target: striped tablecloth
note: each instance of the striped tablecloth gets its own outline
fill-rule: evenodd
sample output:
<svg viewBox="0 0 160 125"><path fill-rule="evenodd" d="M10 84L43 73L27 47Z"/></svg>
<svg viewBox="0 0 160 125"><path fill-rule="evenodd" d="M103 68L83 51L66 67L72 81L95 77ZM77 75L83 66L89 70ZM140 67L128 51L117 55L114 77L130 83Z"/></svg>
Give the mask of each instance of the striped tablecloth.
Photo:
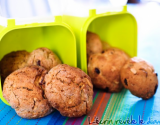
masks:
<svg viewBox="0 0 160 125"><path fill-rule="evenodd" d="M160 106L159 108L160 100L160 96L158 96L159 90L157 93L154 97L148 100L143 100L132 95L131 94L128 90L124 89L121 93L113 94L108 93L98 90L94 90L94 97L92 110L88 113L90 114L77 118L68 118L63 116L57 111L55 111L51 114L45 117L37 119L26 119L19 117L11 107L6 105L0 99L0 125L53 125L87 125L92 123L93 125L100 124L117 125L130 123L135 124L139 124L139 125L143 124L147 124L151 125L151 123L156 122L153 124L160 124Z"/></svg>
<svg viewBox="0 0 160 125"><path fill-rule="evenodd" d="M122 92L112 94L108 93L98 90L94 90L94 96L93 105L92 109L88 115L78 118L69 118L61 116L59 112L56 111L49 115L45 117L38 119L30 120L19 117L12 108L6 105L0 100L0 125L57 125L78 125L82 124L86 125L90 123L96 124L121 125L127 124L147 125L160 124L160 88L158 88L157 93L151 99L147 100L143 100L139 98L132 95L129 91L124 89ZM138 5L128 5L128 11L132 13L136 18L138 23L138 57L143 58L151 63L155 68L156 72L160 74L160 17L158 14L160 13L160 5L153 3L154 4Z"/></svg>
<svg viewBox="0 0 160 125"><path fill-rule="evenodd" d="M88 113L90 114L77 118L68 118L63 116L57 111L56 111L49 115L45 117L37 119L26 119L19 117L11 107L6 105L0 99L0 125L53 125L87 125L92 123L94 125L99 123L100 124L117 125L130 123L135 124L139 124L139 125L143 124L147 124L151 125L151 122L156 122L160 124L160 109L159 105L160 103L160 99L157 94L152 98L148 100L143 100L132 95L131 94L128 90L124 89L121 93L113 94L108 93L98 90L94 90L94 97L92 110Z"/></svg>

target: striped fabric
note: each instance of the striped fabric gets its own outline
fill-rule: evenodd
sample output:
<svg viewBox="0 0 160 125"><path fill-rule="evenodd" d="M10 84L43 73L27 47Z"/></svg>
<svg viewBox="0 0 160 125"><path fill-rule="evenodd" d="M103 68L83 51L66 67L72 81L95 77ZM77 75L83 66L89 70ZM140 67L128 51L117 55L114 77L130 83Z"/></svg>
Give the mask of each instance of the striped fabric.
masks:
<svg viewBox="0 0 160 125"><path fill-rule="evenodd" d="M143 124L147 124L151 125L154 121L154 124L160 124L160 106L159 108L160 100L160 95L159 98L157 93L153 98L152 98L148 100L143 100L132 95L131 94L128 90L124 89L121 93L110 94L99 90L94 90L94 97L92 110L88 113L90 114L77 118L68 118L63 116L57 111L56 111L49 115L45 117L37 119L26 119L19 117L11 107L6 105L0 99L0 125L53 125L87 125L92 123L92 125L101 124L111 125L130 124L139 124L139 125Z"/></svg>
<svg viewBox="0 0 160 125"><path fill-rule="evenodd" d="M132 95L129 91L124 89L121 93L110 94L99 90L94 90L94 96L93 105L92 109L88 115L77 118L69 118L61 116L59 112L56 111L49 115L45 117L38 119L30 120L19 117L12 108L6 105L0 100L0 125L84 125L88 125L90 121L90 123L94 123L94 125L98 124L115 125L133 124L142 125L156 125L160 124L160 89L158 89L155 96L148 100L143 100ZM132 13L136 17L138 24L138 56L145 59L154 65L157 73L160 73L160 60L159 56L160 50L160 41L159 43L160 37L160 16L157 14L160 13L160 6L152 3L151 5L147 4L148 5L131 5L133 4L128 5L128 11ZM41 9L36 9L35 12L30 12L34 10L26 8L32 8L30 4L31 0L22 0L24 1L16 0L0 0L0 15L6 17L14 18L15 17L31 17L37 14L38 16L39 11L50 15L50 11L44 8L38 7ZM37 0L37 2L43 1L45 0ZM38 6L42 4L34 4ZM101 1L106 1L104 0L98 0ZM11 4L11 2L15 4ZM49 5L43 4L47 6ZM50 1L52 0L47 0Z"/></svg>

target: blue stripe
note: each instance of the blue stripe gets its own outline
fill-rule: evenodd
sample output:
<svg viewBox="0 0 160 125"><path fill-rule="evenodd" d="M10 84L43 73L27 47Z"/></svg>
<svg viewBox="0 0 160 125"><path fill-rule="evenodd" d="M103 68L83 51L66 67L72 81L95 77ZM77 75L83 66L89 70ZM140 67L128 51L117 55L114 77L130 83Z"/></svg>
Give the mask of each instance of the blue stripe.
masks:
<svg viewBox="0 0 160 125"><path fill-rule="evenodd" d="M38 123L37 125L46 125L50 120L54 114L56 112L54 112L49 115L45 117L41 118L41 119Z"/></svg>
<svg viewBox="0 0 160 125"><path fill-rule="evenodd" d="M62 125L66 118L67 117L62 116L58 111L56 111L50 120L47 125Z"/></svg>
<svg viewBox="0 0 160 125"><path fill-rule="evenodd" d="M154 97L150 98L148 101L147 99L146 106L143 119L145 120L143 121L148 121L152 114L153 107L154 101L155 98ZM156 108L156 110L157 110L157 109ZM159 119L160 121L160 118ZM157 118L157 120L158 120L158 119Z"/></svg>
<svg viewBox="0 0 160 125"><path fill-rule="evenodd" d="M53 114L54 114L54 112L49 115L42 118L36 119L24 119L24 118L20 121L18 125L26 125L24 124L30 125L35 125L35 124L39 125L43 125L47 124L50 119L51 119ZM17 116L16 116L14 120L14 121L11 122L15 124L21 119L21 117ZM38 122L38 123L37 124L37 122ZM29 124L27 124L27 123L28 123Z"/></svg>
<svg viewBox="0 0 160 125"><path fill-rule="evenodd" d="M65 121L67 117L65 117L63 116L61 114L57 120L56 124L58 125L62 125L64 121Z"/></svg>
<svg viewBox="0 0 160 125"><path fill-rule="evenodd" d="M137 121L139 125L140 118L141 120L142 118L143 112L145 101L146 100L141 100L141 99L134 104L136 105L133 117L133 119Z"/></svg>
<svg viewBox="0 0 160 125"><path fill-rule="evenodd" d="M6 108L3 110L4 112L0 119L0 125L5 125L7 122L13 115L11 117L10 113L11 115L14 111L14 110L10 108ZM14 112L14 114L15 114L15 113Z"/></svg>

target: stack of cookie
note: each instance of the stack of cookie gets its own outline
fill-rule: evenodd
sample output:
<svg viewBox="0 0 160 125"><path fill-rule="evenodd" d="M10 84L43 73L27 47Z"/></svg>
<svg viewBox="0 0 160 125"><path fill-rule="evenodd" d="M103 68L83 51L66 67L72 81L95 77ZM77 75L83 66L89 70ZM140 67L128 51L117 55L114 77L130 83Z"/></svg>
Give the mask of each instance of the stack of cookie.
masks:
<svg viewBox="0 0 160 125"><path fill-rule="evenodd" d="M158 80L157 75L154 71L154 70L153 66L149 64L145 61L136 57L132 58L131 58L123 51L119 49L111 47L106 42L102 42L97 34L91 32L87 32L87 50L88 70L88 74L91 78L94 87L98 88L103 89L108 92L120 92L124 87L130 90L133 95L140 97L144 99L148 99L152 97L155 93L157 89L158 85Z"/></svg>
<svg viewBox="0 0 160 125"><path fill-rule="evenodd" d="M53 67L61 63L60 59L57 56L57 55L47 48L39 48L30 53L24 50L19 51L15 51L5 55L0 62L0 72L2 79L4 79L10 74L16 70L24 67L28 65L36 65L44 67L46 70L50 70Z"/></svg>
<svg viewBox="0 0 160 125"><path fill-rule="evenodd" d="M74 117L78 117L88 113L91 109L93 96L93 86L90 78L88 75L78 68L72 67L68 65L62 63L58 57L50 50L46 48L39 48L29 53L25 51L18 51L10 53L3 57L0 63L0 70L1 76L4 80L3 89L3 96L11 106L11 107L15 109L16 113L21 117L30 119L43 117L51 113L56 108L63 116Z"/></svg>

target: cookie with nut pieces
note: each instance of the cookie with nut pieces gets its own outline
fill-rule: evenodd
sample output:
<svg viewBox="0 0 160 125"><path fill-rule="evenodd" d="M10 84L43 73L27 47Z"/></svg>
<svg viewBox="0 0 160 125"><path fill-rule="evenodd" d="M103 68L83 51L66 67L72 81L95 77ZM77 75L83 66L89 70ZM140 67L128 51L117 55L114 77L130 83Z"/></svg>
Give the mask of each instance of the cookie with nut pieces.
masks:
<svg viewBox="0 0 160 125"><path fill-rule="evenodd" d="M121 83L120 78L120 71L122 67L129 58L129 57L126 53L119 49L115 48L111 48L101 53L94 54L90 56L88 64L88 73L91 78L92 81L94 86L97 88L103 89L107 91L108 92L119 92L122 90L123 86Z"/></svg>
<svg viewBox="0 0 160 125"><path fill-rule="evenodd" d="M33 119L43 117L49 114L53 111L53 109L46 98L44 94L44 78L47 72L47 70L42 67L33 65L32 66L28 66L17 70L10 74L6 79L4 83L3 90L3 96L11 106L11 107L15 109L16 112L20 117L29 119Z"/></svg>
<svg viewBox="0 0 160 125"><path fill-rule="evenodd" d="M86 114L91 110L93 98L93 85L92 85L90 77L84 72L81 69L69 66L69 65L64 64L60 64L54 67L53 67L45 77L45 93L48 100L53 107L54 108L58 110L63 116L72 117L79 117Z"/></svg>
<svg viewBox="0 0 160 125"><path fill-rule="evenodd" d="M135 57L133 58L132 58L126 62L121 71L121 81L123 85L126 89L129 89L132 94L136 96L144 99L148 99L152 97L156 92L158 86L158 82L157 73L154 72L154 70L153 66L144 60L140 59L136 57Z"/></svg>
<svg viewBox="0 0 160 125"><path fill-rule="evenodd" d="M57 65L62 63L61 61L56 54L49 49L44 47L40 48L39 48L31 52L31 53L28 59L27 64L30 65L36 65L41 66L48 70L48 71L53 67Z"/></svg>

